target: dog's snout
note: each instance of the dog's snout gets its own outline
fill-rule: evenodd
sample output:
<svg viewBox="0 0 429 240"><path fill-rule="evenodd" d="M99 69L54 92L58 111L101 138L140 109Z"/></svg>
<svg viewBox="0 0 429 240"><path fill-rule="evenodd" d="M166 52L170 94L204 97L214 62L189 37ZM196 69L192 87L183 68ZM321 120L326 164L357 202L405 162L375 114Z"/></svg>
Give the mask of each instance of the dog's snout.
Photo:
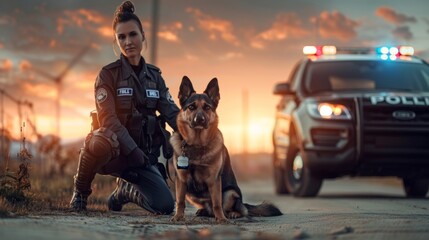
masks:
<svg viewBox="0 0 429 240"><path fill-rule="evenodd" d="M205 114L201 112L198 112L194 117L192 120L192 126L196 128L206 128L207 124L207 117L203 115Z"/></svg>
<svg viewBox="0 0 429 240"><path fill-rule="evenodd" d="M193 120L196 126L197 125L204 125L206 123L206 119L203 113L197 113L194 118Z"/></svg>

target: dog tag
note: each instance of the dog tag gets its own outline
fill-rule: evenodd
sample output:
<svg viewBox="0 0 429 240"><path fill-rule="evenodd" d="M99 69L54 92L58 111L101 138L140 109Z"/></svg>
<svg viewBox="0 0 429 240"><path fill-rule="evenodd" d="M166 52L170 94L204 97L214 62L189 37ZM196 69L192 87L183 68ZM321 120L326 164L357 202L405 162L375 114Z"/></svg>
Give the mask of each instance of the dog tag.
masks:
<svg viewBox="0 0 429 240"><path fill-rule="evenodd" d="M187 169L189 165L189 158L185 156L182 155L178 157L177 162L177 168L180 169Z"/></svg>

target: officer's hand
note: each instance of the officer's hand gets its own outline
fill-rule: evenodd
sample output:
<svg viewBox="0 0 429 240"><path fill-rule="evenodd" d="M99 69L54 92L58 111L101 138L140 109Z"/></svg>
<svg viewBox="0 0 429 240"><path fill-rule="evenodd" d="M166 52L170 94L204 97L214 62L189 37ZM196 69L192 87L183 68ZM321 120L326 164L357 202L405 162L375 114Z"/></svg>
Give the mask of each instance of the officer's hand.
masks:
<svg viewBox="0 0 429 240"><path fill-rule="evenodd" d="M150 163L147 155L138 147L136 147L128 156L132 164L132 166L141 167L146 167L150 165Z"/></svg>

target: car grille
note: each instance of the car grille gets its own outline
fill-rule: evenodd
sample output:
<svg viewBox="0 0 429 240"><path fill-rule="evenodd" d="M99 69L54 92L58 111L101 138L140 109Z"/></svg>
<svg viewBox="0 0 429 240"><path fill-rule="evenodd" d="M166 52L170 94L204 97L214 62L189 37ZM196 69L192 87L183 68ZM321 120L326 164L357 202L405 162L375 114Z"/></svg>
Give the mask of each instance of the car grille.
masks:
<svg viewBox="0 0 429 240"><path fill-rule="evenodd" d="M369 102L369 99L364 99L361 101L362 107L361 115L362 127L361 137L362 141L362 154L365 159L371 159L372 156L375 159L382 159L385 157L389 159L398 159L398 161L406 161L406 159L420 159L423 161L429 161L429 112L427 106L421 106L381 104L374 105ZM405 119L398 114L394 118L394 112L405 113Z"/></svg>

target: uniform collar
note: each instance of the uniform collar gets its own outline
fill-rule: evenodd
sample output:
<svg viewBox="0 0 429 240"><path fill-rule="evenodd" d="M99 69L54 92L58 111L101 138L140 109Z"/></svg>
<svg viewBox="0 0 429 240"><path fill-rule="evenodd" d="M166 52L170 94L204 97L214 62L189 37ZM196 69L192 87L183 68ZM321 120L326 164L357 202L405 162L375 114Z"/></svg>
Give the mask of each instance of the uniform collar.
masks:
<svg viewBox="0 0 429 240"><path fill-rule="evenodd" d="M122 71L122 75L123 79L127 79L131 76L132 76L137 80L139 79L138 75L137 77L133 70L125 56L122 54L121 53L120 60L121 58ZM142 72L139 74L143 74L143 76L147 75L148 71L147 65L143 57L141 57L141 61L143 61L143 65Z"/></svg>

